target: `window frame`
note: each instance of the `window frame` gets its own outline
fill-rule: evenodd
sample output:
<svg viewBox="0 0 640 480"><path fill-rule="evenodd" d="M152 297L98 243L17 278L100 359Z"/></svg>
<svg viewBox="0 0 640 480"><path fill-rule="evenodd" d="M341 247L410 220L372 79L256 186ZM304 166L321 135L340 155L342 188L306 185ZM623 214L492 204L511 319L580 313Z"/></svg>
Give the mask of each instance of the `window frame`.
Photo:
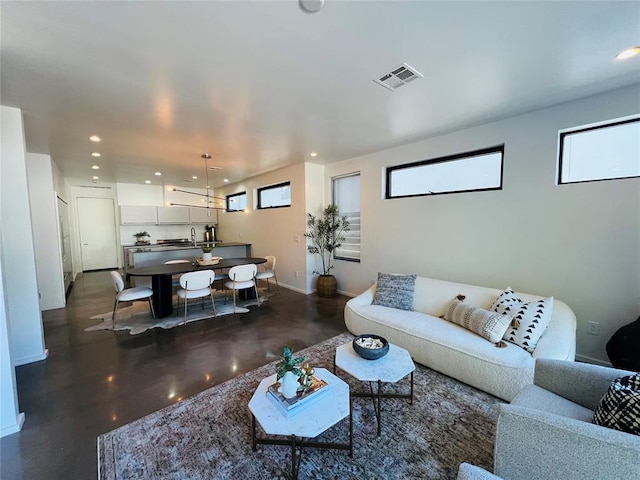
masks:
<svg viewBox="0 0 640 480"><path fill-rule="evenodd" d="M351 173L339 175L331 178L331 187L332 203L336 206L335 189L335 181L344 178L357 176L361 178L361 171ZM361 258L356 258L337 256L335 250L333 253L333 259L338 260L361 263ZM361 222L360 224L360 236L359 251L361 256L362 250ZM360 202L360 209L359 213L360 217L360 223L362 218L362 214L361 210L362 202ZM362 185L360 181L360 195L362 191Z"/></svg>
<svg viewBox="0 0 640 480"><path fill-rule="evenodd" d="M563 130L559 132L558 159L558 165L556 181L556 185L566 185L616 180L640 178L640 175L592 179L588 180L568 181L562 181L564 144L564 140L566 136L581 133L588 131L596 130L613 127L630 123L636 123L640 122L640 116L635 116L619 119L614 119L593 125L586 126Z"/></svg>
<svg viewBox="0 0 640 480"><path fill-rule="evenodd" d="M488 191L502 190L503 186L504 160L505 143L499 145L435 158L386 167L385 176L385 200L426 196L441 195ZM417 167L427 165L432 165L456 161L478 156L490 154L499 153L501 154L499 185L495 187L478 188L461 190L429 193L422 193L391 196L391 176L394 171Z"/></svg>
<svg viewBox="0 0 640 480"><path fill-rule="evenodd" d="M234 197L238 197L244 195L245 197L245 203L246 205L247 194L246 190L242 192L239 192L227 195L226 194L225 208L226 206L225 211L229 213L239 212L243 212L246 210L246 206L244 209L229 209L230 199Z"/></svg>
<svg viewBox="0 0 640 480"><path fill-rule="evenodd" d="M292 203L291 197L290 202L288 205L283 205L271 206L265 207L261 206L261 194L263 191L275 189L280 188L287 186L291 187L291 181L285 181L287 182L282 182L275 184L270 185L257 188L256 193L257 191L257 198L256 209L261 210L281 208L287 208L291 207Z"/></svg>

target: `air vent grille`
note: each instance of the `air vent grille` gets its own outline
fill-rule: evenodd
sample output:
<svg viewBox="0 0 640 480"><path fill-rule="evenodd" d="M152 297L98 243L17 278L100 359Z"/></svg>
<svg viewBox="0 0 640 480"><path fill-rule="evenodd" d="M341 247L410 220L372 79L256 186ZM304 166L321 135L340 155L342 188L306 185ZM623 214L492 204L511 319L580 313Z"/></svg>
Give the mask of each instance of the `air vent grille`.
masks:
<svg viewBox="0 0 640 480"><path fill-rule="evenodd" d="M373 81L392 91L418 78L423 77L423 75L407 64L405 63L386 73Z"/></svg>

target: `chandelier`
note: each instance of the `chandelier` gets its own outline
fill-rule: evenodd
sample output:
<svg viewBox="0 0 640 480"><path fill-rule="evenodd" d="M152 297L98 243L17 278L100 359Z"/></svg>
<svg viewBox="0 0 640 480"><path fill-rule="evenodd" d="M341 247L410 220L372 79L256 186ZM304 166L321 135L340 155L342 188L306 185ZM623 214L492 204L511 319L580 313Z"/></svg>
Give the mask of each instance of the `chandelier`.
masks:
<svg viewBox="0 0 640 480"><path fill-rule="evenodd" d="M169 206L181 206L199 208L206 208L207 210L224 210L225 206L217 207L215 205L215 201L217 200L225 202L227 198L221 197L217 197L213 195L213 192L209 183L209 173L208 160L213 157L208 153L206 153L200 156L204 159L205 165L206 187L206 194L179 189L175 187L170 188L170 191L178 192L207 198L204 205L186 204L170 202ZM210 211L208 211L206 216L211 216Z"/></svg>

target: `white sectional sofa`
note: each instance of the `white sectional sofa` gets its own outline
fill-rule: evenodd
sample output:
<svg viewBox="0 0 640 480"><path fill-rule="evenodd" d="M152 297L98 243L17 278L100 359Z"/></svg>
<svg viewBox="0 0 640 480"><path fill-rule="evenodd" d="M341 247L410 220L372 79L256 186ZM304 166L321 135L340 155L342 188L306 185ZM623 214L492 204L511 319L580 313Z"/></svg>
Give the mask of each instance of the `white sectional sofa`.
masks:
<svg viewBox="0 0 640 480"><path fill-rule="evenodd" d="M508 401L512 400L522 387L533 383L535 358L548 358L573 361L575 356L576 332L576 319L572 310L561 301L554 299L551 321L532 354L516 345L505 341L507 348L500 348L475 333L441 318L450 302L459 294L466 295L465 302L488 310L502 290L463 284L417 276L414 291L414 311L408 311L372 304L376 289L376 284L360 295L348 301L345 307L345 322L348 329L355 335L370 333L381 335L391 342L408 350L416 362L438 371ZM526 302L538 300L543 296L518 293L520 298Z"/></svg>

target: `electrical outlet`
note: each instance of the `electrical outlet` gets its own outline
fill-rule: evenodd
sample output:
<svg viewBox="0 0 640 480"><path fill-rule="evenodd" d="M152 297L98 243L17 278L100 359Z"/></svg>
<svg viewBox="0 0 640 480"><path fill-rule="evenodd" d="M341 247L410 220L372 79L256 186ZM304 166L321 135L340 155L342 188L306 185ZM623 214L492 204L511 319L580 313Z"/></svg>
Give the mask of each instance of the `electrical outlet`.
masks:
<svg viewBox="0 0 640 480"><path fill-rule="evenodd" d="M297 278L298 278L299 274L299 273L298 271L294 271L294 277Z"/></svg>
<svg viewBox="0 0 640 480"><path fill-rule="evenodd" d="M597 322L588 322L588 324L587 333L593 335L599 335L600 333L600 324Z"/></svg>

